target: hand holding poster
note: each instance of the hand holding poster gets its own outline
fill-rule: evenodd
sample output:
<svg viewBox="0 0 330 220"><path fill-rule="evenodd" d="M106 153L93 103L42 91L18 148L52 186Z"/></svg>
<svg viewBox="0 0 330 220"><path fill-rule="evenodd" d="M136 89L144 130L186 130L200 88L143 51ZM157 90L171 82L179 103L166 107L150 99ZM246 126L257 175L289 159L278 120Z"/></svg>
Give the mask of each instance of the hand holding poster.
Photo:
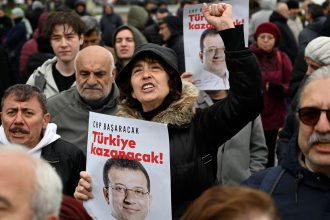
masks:
<svg viewBox="0 0 330 220"><path fill-rule="evenodd" d="M201 90L229 90L229 73L226 66L225 59L225 46L218 32L212 25L208 24L202 13L202 4L196 4L194 5L189 5L184 8L184 18L183 22L184 32L184 44L186 71L193 72L193 80L196 86ZM244 26L245 44L248 45L248 1L236 0L221 1L232 5L232 12L235 25L243 24Z"/></svg>
<svg viewBox="0 0 330 220"><path fill-rule="evenodd" d="M135 219L139 220L150 219L171 219L171 201L169 143L167 125L151 122L99 114L90 112L87 150L87 171L92 175L92 185L94 198L83 204L94 219Z"/></svg>

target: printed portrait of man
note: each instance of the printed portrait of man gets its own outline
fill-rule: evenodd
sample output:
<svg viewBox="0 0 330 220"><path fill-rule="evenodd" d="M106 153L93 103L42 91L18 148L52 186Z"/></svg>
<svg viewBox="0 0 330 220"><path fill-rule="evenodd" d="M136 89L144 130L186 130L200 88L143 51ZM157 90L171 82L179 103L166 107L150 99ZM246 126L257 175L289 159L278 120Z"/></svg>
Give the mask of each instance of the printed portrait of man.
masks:
<svg viewBox="0 0 330 220"><path fill-rule="evenodd" d="M228 71L226 65L225 56L225 52L224 54L225 48L224 43L218 31L214 29L207 29L201 34L200 41L200 45L199 58L202 64L202 72L197 74L197 78L200 82L202 88L197 85L200 90L220 90L229 89L229 82L228 80L229 76Z"/></svg>
<svg viewBox="0 0 330 220"><path fill-rule="evenodd" d="M111 209L112 216L118 220L145 220L150 211L151 200L150 189L150 179L146 170L139 161L119 158L111 158L106 161L103 170L103 179L104 183L103 194L106 201Z"/></svg>

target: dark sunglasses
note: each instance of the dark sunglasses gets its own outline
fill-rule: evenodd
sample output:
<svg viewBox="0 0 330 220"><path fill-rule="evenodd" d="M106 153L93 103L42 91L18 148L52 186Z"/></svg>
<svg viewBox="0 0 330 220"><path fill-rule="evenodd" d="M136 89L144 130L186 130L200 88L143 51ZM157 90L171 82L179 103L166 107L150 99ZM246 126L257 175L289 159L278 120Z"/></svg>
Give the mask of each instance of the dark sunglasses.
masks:
<svg viewBox="0 0 330 220"><path fill-rule="evenodd" d="M305 124L311 126L313 126L317 124L319 120L321 113L322 112L326 112L326 115L329 122L330 122L330 109L321 109L314 107L303 107L298 110L298 115L300 120Z"/></svg>

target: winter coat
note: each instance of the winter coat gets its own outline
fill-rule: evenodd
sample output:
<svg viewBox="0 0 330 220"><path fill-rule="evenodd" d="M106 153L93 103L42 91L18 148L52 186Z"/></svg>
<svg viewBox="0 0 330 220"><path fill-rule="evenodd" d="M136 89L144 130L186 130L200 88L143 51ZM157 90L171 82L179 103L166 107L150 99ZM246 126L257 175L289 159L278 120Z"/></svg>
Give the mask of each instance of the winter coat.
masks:
<svg viewBox="0 0 330 220"><path fill-rule="evenodd" d="M317 17L314 21L308 24L300 33L298 39L299 44L299 48L305 48L309 42L321 35L319 33L326 19L325 15L320 17Z"/></svg>
<svg viewBox="0 0 330 220"><path fill-rule="evenodd" d="M91 111L104 114L114 115L117 110L117 104L116 99L119 95L119 91L116 85L114 83L112 86L112 90L109 96L110 98L104 106L97 110L94 110L87 104L82 100L75 86L58 94L53 96L47 100L47 108L52 117L51 121L58 125L57 133L60 134L63 139L68 141L72 143L78 147L86 154L87 146L88 122L89 116L89 112Z"/></svg>
<svg viewBox="0 0 330 220"><path fill-rule="evenodd" d="M278 129L283 126L285 118L287 111L287 103L286 98L288 94L288 89L291 76L292 67L291 62L286 54L282 52L277 48L274 48L271 52L267 52L261 49L257 48L256 43L250 46L252 50L256 55L259 61L261 67L263 84L264 96L264 108L261 114L263 125L264 130L274 130ZM267 83L269 83L269 88L267 92L266 88ZM273 91L271 87L275 88Z"/></svg>
<svg viewBox="0 0 330 220"><path fill-rule="evenodd" d="M198 93L198 89L191 84L186 82L183 85L181 98L173 102L164 110L151 119L151 121L168 124L170 147L172 215L174 219L179 218L190 204L195 199L205 190L214 184L216 175L217 164L216 159L218 147L234 135L259 114L262 106L261 85L260 73L258 63L250 50L241 48L237 49L238 42L244 42L243 37L240 39L233 39L232 32L236 29L230 29L223 32L221 35L226 45L226 59L228 70L233 73L229 80L231 87L228 98L205 109L195 109L195 104ZM119 110L117 115L130 118L143 119L139 111L121 103Z"/></svg>
<svg viewBox="0 0 330 220"><path fill-rule="evenodd" d="M59 91L52 73L52 69L53 65L57 62L57 57L53 57L53 58L46 61L39 67L33 72L26 83L27 84L39 87L38 82L38 78L43 77L45 80L45 84L40 88L44 95L48 98L54 95L59 93ZM72 86L75 84L74 82Z"/></svg>
<svg viewBox="0 0 330 220"><path fill-rule="evenodd" d="M63 185L63 193L67 195L73 196L73 194L80 178L80 172L86 169L86 160L85 156L82 151L72 144L60 138L56 133L56 125L52 123L48 123L47 127L43 137L37 145L33 148L29 150L29 154L40 157L46 160L56 171L60 177L62 181ZM1 125L0 130L0 143L9 144L9 142L6 137L4 131L3 127Z"/></svg>
<svg viewBox="0 0 330 220"><path fill-rule="evenodd" d="M330 219L329 205L330 203L330 178L322 174L312 172L301 165L301 157L296 134L288 146L289 151L283 160L280 165L285 169L285 173L279 181L271 195L274 200L283 220L323 220ZM260 184L267 173L274 167L251 176L244 184L252 187L259 188Z"/></svg>
<svg viewBox="0 0 330 220"><path fill-rule="evenodd" d="M280 50L286 53L289 57L291 61L291 63L294 63L298 50L298 46L295 39L293 34L287 23L287 18L284 17L277 12L275 10L270 17L268 21L275 23L279 29L281 34L280 40L278 45L277 46Z"/></svg>
<svg viewBox="0 0 330 220"><path fill-rule="evenodd" d="M221 146L219 147L217 155L217 183L223 185L239 185L252 174L264 169L267 161L268 150L265 141L262 124L260 116L257 117L257 118L251 121L233 137ZM214 104L211 98L202 90L197 100L197 108L205 108Z"/></svg>

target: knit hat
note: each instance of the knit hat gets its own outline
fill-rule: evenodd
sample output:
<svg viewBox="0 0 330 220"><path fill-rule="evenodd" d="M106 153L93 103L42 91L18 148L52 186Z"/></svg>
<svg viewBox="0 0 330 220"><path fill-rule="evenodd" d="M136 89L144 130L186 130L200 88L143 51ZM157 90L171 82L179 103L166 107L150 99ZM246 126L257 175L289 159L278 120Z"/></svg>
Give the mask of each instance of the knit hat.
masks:
<svg viewBox="0 0 330 220"><path fill-rule="evenodd" d="M275 39L275 46L277 45L280 39L281 35L279 30L277 26L273 23L269 22L264 22L266 23L263 23L258 26L254 36L255 40L257 41L258 36L263 33L268 33L273 35Z"/></svg>
<svg viewBox="0 0 330 220"><path fill-rule="evenodd" d="M17 7L16 7L12 9L11 12L12 15L15 15L16 18L20 18L24 17L24 12L21 8Z"/></svg>
<svg viewBox="0 0 330 220"><path fill-rule="evenodd" d="M174 74L170 75L170 77L174 77L176 84L175 86L177 90L182 91L182 83L178 69L178 59L176 54L172 49L155 44L151 43L147 43L142 45L136 49L131 59L127 65L120 72L116 79L116 82L121 90L128 95L128 91L123 91L124 87L125 89L125 84L127 84L127 81L130 81L132 71L134 63L146 55L150 55L164 62L167 67L167 68L171 69Z"/></svg>
<svg viewBox="0 0 330 220"><path fill-rule="evenodd" d="M308 57L317 62L323 65L330 65L330 37L318 37L309 42L305 49L305 57Z"/></svg>
<svg viewBox="0 0 330 220"><path fill-rule="evenodd" d="M40 9L44 9L44 4L43 6L42 2L38 1L34 1L32 4L32 10Z"/></svg>

